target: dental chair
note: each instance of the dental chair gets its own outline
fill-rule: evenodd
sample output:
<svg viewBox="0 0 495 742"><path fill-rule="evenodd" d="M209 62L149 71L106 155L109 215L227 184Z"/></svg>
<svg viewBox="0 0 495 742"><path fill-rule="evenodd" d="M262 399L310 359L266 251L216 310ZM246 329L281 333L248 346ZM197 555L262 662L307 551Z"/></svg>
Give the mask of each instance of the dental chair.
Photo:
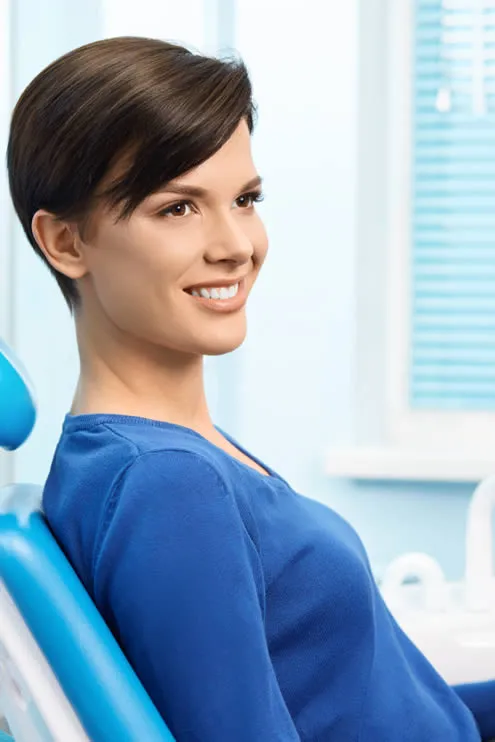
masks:
<svg viewBox="0 0 495 742"><path fill-rule="evenodd" d="M27 483L0 487L0 715L6 718L11 736L0 730L0 741L32 742L175 742L171 734L52 534L44 518L41 506L41 488ZM26 371L0 338L0 448L12 451L19 447L31 433L36 417L35 396Z"/></svg>

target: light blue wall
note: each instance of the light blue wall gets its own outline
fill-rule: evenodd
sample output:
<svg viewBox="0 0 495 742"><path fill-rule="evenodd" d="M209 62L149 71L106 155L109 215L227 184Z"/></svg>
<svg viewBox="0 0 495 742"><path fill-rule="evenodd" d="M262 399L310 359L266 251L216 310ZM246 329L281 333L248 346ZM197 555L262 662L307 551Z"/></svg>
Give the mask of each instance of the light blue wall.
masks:
<svg viewBox="0 0 495 742"><path fill-rule="evenodd" d="M69 406L75 384L77 368L77 355L70 316L54 280L28 244L16 219L14 227L12 242L13 276L13 336L9 339L34 377L39 403L39 421L31 437L15 456L14 476L18 481L40 481L47 470L49 455L53 450L60 431L62 417ZM15 100L32 78L54 59L76 46L95 40L100 34L99 0L88 0L83 3L68 3L61 0L45 0L40 5L33 0L17 0L12 3L12 57L13 91Z"/></svg>
<svg viewBox="0 0 495 742"><path fill-rule="evenodd" d="M271 252L249 307L249 337L238 353L209 363L211 394L216 420L288 478L300 492L332 505L353 523L363 538L377 571L402 550L425 550L438 559L450 577L460 576L463 566L464 519L470 487L390 484L360 484L331 480L324 475L324 457L328 446L349 443L364 433L379 436L381 430L385 344L383 294L384 269L383 200L380 195L387 136L375 112L384 103L386 91L380 85L380 65L385 64L376 47L358 47L359 25L383 34L380 0L326 0L326 18L334 7L336 23L322 23L320 0L297 3L268 3L256 0L240 4L236 19L231 17L219 37L228 45L233 25L237 29L235 42L250 69L261 114L254 142L259 171L265 176L267 197L263 208L271 239ZM37 480L46 468L57 437L60 421L69 404L75 379L76 357L69 317L51 276L34 257L17 229L15 237L15 346L33 372L42 402L42 425L16 460L16 478ZM14 67L16 95L44 65L68 49L99 37L98 0L81 4L47 0L39 8L29 0L19 0L15 5ZM365 73L376 87L362 86Z"/></svg>

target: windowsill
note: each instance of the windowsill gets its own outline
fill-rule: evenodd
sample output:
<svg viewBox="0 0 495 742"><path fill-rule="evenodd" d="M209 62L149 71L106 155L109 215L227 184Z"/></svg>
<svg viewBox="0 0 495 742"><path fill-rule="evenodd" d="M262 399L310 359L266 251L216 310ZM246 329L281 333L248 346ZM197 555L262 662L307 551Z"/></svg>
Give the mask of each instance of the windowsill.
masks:
<svg viewBox="0 0 495 742"><path fill-rule="evenodd" d="M471 455L442 452L438 453L427 451L405 449L389 446L353 446L346 448L329 449L325 463L325 471L329 476L361 480L430 481L453 482L477 482L495 473L495 457L483 456L478 452Z"/></svg>

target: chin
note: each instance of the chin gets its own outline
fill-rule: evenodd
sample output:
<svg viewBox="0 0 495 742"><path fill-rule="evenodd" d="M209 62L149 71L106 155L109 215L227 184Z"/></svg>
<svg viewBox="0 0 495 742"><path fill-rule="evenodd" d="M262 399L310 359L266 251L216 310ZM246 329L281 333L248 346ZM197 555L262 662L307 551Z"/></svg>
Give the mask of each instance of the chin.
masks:
<svg viewBox="0 0 495 742"><path fill-rule="evenodd" d="M234 333L227 333L210 338L202 338L201 345L201 354L209 356L218 356L232 352L241 346L245 339L246 335L246 330L244 327L243 331L238 331Z"/></svg>

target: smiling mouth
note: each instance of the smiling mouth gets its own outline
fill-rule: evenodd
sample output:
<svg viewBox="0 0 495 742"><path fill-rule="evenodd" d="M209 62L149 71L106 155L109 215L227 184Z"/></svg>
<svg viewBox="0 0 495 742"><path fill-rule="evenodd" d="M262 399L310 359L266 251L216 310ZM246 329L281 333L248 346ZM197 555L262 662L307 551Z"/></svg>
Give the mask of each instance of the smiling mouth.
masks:
<svg viewBox="0 0 495 742"><path fill-rule="evenodd" d="M196 287L184 290L197 304L211 310L219 312L232 312L241 308L245 303L247 298L246 283L245 279L241 279L240 281L229 286L213 287L215 286Z"/></svg>

